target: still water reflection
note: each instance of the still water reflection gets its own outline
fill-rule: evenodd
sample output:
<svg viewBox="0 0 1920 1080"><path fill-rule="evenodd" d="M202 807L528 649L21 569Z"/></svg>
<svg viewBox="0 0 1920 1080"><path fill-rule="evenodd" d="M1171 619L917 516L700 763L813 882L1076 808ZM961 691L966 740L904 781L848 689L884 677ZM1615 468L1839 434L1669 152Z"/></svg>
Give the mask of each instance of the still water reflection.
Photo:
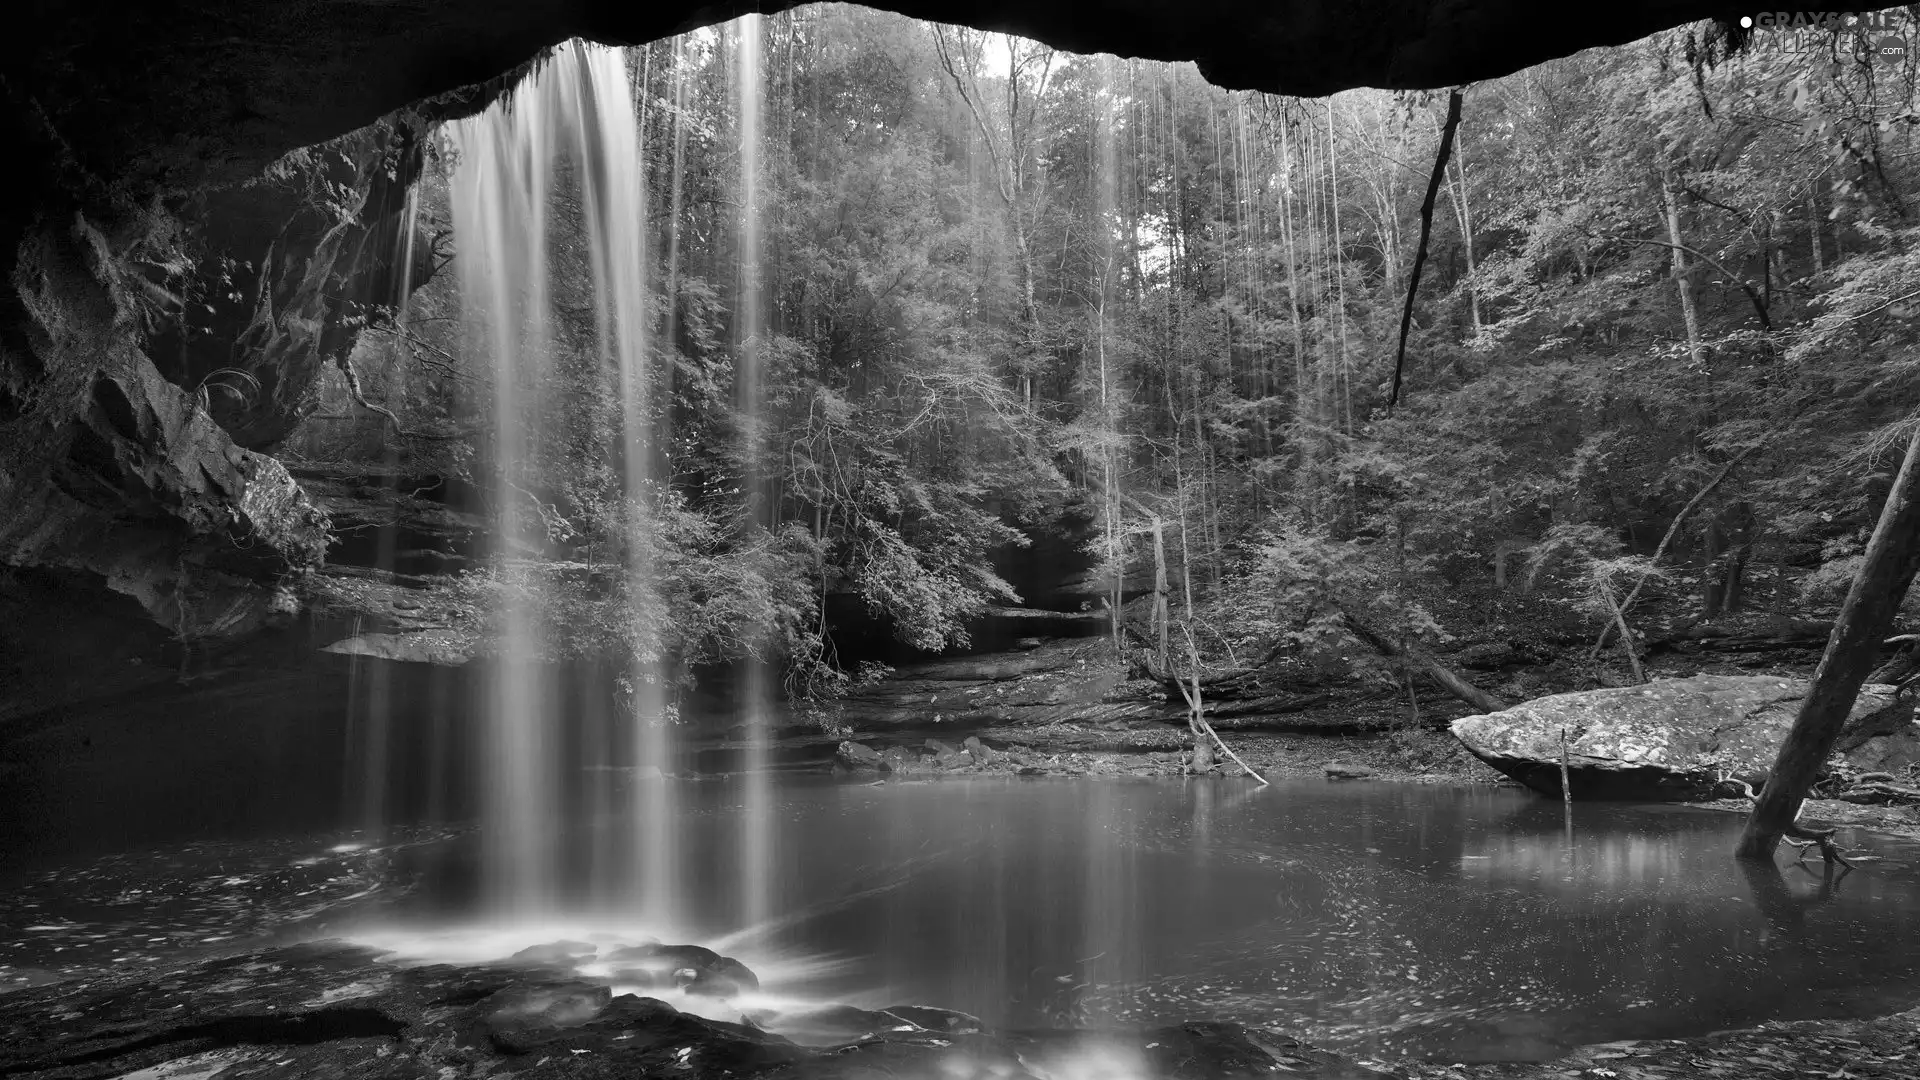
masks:
<svg viewBox="0 0 1920 1080"><path fill-rule="evenodd" d="M716 944L775 976L780 992L877 1005L911 1001L962 1009L999 1024L1109 1024L1213 1018L1279 1026L1359 1054L1469 1060L1544 1059L1578 1043L1691 1034L1778 1018L1857 1013L1920 997L1920 847L1877 838L1865 842L1885 856L1834 886L1788 865L1782 874L1744 872L1729 856L1739 817L1683 808L1580 805L1570 847L1557 804L1515 791L1376 784L1076 781L1047 779L869 785L796 782L781 787L773 878L785 915L755 932L739 932L740 904L726 872L740 793L723 784L689 784L686 875L695 922L667 932ZM420 848L419 889L379 918L390 926L443 927L476 915L471 852L450 844ZM572 901L582 920L618 918L581 890ZM590 846L591 826L555 846Z"/></svg>

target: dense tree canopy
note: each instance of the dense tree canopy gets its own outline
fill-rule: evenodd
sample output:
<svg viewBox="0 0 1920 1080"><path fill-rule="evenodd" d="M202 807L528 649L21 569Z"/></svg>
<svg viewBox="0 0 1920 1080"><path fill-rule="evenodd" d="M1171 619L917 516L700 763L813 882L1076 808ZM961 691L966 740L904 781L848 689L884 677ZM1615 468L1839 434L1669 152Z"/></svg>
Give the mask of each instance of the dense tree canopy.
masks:
<svg viewBox="0 0 1920 1080"><path fill-rule="evenodd" d="M1740 610L1763 585L1805 608L1836 600L1859 556L1920 393L1911 333L1920 298L1913 56L1881 57L1852 29L1761 32L1735 56L1683 29L1470 87L1440 195L1399 408L1385 408L1395 339L1445 96L1359 91L1309 101L1221 91L1182 66L1059 53L1034 43L844 6L816 6L765 20L758 180L764 248L758 276L741 274L739 23L632 50L649 209L658 486L642 499L670 612L618 640L688 666L751 652L783 659L795 694L828 698L858 671L834 650L827 596L857 596L912 647L955 647L988 606L1022 598L993 569L993 553L1047 531L1079 530L1122 606L1144 592L1124 580L1164 551L1174 584L1158 601L1214 655L1284 647L1334 662L1363 653L1349 619L1403 642L1492 625L1531 606L1590 637L1633 619L1657 593L1672 610L1710 619ZM563 235L557 256L571 351L549 367L537 492L556 567L616 564L628 536L616 412L591 332L582 245ZM495 467L460 417L484 410L486 374L463 364L451 291L436 281L362 347L367 395L394 404L406 455L480 473ZM758 438L748 439L737 373L749 347L764 364ZM565 614L627 607L603 580ZM743 326L743 300L757 281L764 326ZM308 433L307 453L339 453L341 436ZM445 203L431 176L420 199L429 215Z"/></svg>

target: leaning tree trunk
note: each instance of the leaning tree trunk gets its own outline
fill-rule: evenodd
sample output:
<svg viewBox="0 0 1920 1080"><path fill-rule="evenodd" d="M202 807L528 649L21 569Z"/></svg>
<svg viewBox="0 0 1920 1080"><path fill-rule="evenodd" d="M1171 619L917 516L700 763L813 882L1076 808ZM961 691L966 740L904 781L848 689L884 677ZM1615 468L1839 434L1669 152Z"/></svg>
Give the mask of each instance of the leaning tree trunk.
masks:
<svg viewBox="0 0 1920 1080"><path fill-rule="evenodd" d="M1807 835L1794 824L1802 803L1840 735L1860 689L1877 662L1879 648L1892 625L1920 562L1920 431L1909 442L1901 469L1889 494L1861 566L1844 603L1810 687L1735 850L1737 858L1771 859L1783 835Z"/></svg>
<svg viewBox="0 0 1920 1080"><path fill-rule="evenodd" d="M1498 698L1474 685L1462 676L1423 651L1409 644L1403 646L1349 615L1342 614L1347 629L1363 642L1389 658L1405 659L1424 668L1428 675L1451 695L1484 713L1504 711L1508 706Z"/></svg>

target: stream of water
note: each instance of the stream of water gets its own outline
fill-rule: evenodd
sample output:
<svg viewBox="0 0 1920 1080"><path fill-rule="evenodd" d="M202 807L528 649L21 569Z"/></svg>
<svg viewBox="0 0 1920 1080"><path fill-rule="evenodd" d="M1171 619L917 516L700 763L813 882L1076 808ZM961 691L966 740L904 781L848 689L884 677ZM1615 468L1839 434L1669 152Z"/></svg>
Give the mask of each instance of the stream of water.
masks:
<svg viewBox="0 0 1920 1080"><path fill-rule="evenodd" d="M685 865L678 921L665 925L595 887L593 853L628 823L584 810L547 837L550 907L537 914L506 914L491 899L479 833L425 833L372 852L331 837L174 847L51 868L9 886L0 910L0 968L107 963L244 945L262 936L348 936L413 959L481 962L562 938L612 945L649 938L703 943L745 961L763 977L763 991L744 1000L679 1002L731 1018L742 1010L831 1000L877 1007L911 1001L959 1009L1013 1026L1111 1025L1221 1018L1286 1030L1361 1056L1454 1060L1547 1059L1579 1043L1688 1035L1775 1019L1880 1012L1920 999L1920 847L1880 837L1847 838L1884 856L1834 884L1790 865L1779 875L1743 870L1728 854L1740 817L1683 807L1579 805L1569 846L1557 804L1508 789L1362 783L1021 779L872 784L792 776L770 791L785 872L769 920L751 926L736 871L749 792L736 781L676 782Z"/></svg>

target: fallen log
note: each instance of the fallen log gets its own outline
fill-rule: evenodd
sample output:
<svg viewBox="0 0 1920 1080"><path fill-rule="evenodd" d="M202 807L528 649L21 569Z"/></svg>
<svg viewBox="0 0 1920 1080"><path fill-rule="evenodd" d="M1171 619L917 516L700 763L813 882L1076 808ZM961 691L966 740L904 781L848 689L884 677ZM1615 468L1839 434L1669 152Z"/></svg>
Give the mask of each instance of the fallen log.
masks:
<svg viewBox="0 0 1920 1080"><path fill-rule="evenodd" d="M1342 620L1347 630L1364 643L1391 659L1405 659L1421 667L1430 678L1453 696L1484 713L1500 712L1509 706L1499 698L1479 688L1420 648L1410 644L1404 646L1360 622L1351 615L1343 613Z"/></svg>

